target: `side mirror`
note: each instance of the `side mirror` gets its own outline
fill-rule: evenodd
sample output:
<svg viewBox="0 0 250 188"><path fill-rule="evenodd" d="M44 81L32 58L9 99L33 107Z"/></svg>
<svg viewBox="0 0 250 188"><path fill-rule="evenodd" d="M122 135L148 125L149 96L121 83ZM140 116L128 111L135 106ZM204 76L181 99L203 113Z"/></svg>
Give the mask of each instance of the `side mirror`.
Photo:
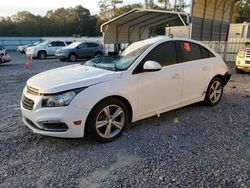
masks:
<svg viewBox="0 0 250 188"><path fill-rule="evenodd" d="M144 73L145 72L149 72L160 71L161 70L161 66L158 62L154 61L146 61L143 66Z"/></svg>
<svg viewBox="0 0 250 188"><path fill-rule="evenodd" d="M48 44L48 47L51 47L52 45L53 44Z"/></svg>

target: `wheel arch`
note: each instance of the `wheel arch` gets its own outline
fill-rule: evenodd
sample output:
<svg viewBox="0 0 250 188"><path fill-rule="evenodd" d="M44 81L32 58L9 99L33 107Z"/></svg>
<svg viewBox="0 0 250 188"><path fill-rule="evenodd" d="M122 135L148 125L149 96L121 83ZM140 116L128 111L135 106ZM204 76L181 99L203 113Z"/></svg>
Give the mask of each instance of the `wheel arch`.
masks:
<svg viewBox="0 0 250 188"><path fill-rule="evenodd" d="M128 99L127 99L124 97L120 95L110 95L112 96L108 96L98 101L92 108L89 112L86 119L84 129L84 135L87 134L88 134L87 126L86 125L88 121L90 115L93 109L101 102L110 98L116 98L122 101L127 106L129 114L129 122L132 122L133 112L132 106Z"/></svg>
<svg viewBox="0 0 250 188"><path fill-rule="evenodd" d="M42 52L44 52L46 55L47 57L47 51L45 50L39 50L37 54L37 55Z"/></svg>

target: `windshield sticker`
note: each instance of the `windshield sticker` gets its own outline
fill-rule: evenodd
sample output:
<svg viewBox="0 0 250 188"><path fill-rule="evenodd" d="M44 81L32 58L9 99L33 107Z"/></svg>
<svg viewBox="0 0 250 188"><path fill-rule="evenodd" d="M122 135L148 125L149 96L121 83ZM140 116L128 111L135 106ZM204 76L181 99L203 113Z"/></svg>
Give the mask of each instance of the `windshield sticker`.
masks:
<svg viewBox="0 0 250 188"><path fill-rule="evenodd" d="M187 43L184 43L183 45L185 52L191 52L191 49L189 43L185 42Z"/></svg>

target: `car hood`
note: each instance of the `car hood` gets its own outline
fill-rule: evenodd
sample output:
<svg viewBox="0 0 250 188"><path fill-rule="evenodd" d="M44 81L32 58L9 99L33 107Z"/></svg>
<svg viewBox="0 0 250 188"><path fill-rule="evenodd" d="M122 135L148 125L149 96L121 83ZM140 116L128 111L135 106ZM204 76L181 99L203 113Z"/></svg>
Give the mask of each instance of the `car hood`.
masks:
<svg viewBox="0 0 250 188"><path fill-rule="evenodd" d="M92 67L79 64L75 65L73 65L59 68L40 73L34 76L27 81L27 85L31 87L35 88L39 90L39 93L57 93L62 91L89 86L114 79L121 77L121 73Z"/></svg>

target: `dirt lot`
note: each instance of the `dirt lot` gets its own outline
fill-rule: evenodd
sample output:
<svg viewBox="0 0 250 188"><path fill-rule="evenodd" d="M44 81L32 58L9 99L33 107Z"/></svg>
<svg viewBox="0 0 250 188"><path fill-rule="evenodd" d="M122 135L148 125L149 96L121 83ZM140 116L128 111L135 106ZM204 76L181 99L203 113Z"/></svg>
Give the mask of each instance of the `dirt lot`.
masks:
<svg viewBox="0 0 250 188"><path fill-rule="evenodd" d="M34 134L22 123L19 104L22 90L28 78L42 71L70 64L60 62L54 59L34 62L29 70L24 69L25 56L15 53L10 53L14 61L0 66L0 158L0 187L132 187L250 187L250 74L235 74L233 70L233 63L227 63L233 73L230 83L225 87L224 95L220 104L214 107L207 107L199 103L180 109L166 113L159 118L152 118L132 124L124 135L116 141L108 144L99 144L89 138L79 139L60 139L47 137Z"/></svg>

